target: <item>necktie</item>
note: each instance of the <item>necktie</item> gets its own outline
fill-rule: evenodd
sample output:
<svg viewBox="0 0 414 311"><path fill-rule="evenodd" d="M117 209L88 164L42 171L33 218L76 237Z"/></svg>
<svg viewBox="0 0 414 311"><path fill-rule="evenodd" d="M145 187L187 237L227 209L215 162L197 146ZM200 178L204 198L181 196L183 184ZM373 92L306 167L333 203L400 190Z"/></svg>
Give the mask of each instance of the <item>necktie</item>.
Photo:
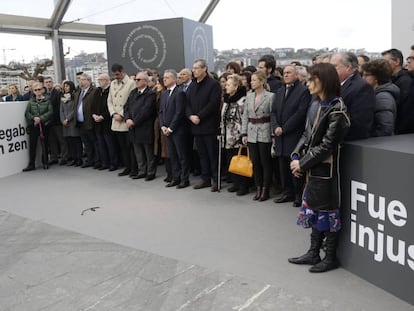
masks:
<svg viewBox="0 0 414 311"><path fill-rule="evenodd" d="M80 122L84 122L83 107L83 98L85 94L85 90L82 90L80 94L78 103L77 120Z"/></svg>
<svg viewBox="0 0 414 311"><path fill-rule="evenodd" d="M290 85L286 85L285 96L286 99L287 97L288 96L292 86Z"/></svg>

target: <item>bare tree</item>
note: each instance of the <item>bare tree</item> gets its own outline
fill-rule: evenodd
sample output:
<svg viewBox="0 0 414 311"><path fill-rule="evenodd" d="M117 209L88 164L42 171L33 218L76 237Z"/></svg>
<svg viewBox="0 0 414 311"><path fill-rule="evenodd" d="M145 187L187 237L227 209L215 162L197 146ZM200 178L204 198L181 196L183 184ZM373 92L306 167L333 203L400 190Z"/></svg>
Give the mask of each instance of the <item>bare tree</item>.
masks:
<svg viewBox="0 0 414 311"><path fill-rule="evenodd" d="M42 74L47 68L53 65L53 61L49 59L46 59L36 63L34 70L31 73L27 65L18 63L9 63L9 65L0 65L0 69L5 69L9 71L7 72L0 72L0 75L5 76L18 76L27 81L30 80L36 80L38 76Z"/></svg>

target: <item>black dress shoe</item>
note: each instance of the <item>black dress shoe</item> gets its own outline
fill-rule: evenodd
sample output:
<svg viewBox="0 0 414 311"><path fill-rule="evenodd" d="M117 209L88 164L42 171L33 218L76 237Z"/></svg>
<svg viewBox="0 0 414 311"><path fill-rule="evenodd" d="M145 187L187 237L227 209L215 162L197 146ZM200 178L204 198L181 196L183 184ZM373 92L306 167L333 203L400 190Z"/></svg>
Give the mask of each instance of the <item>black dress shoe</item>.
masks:
<svg viewBox="0 0 414 311"><path fill-rule="evenodd" d="M132 179L141 179L146 177L148 175L144 174L138 174L134 176L136 177Z"/></svg>
<svg viewBox="0 0 414 311"><path fill-rule="evenodd" d="M193 186L193 189L200 189L204 188L211 187L211 183L208 181L202 181L197 184Z"/></svg>
<svg viewBox="0 0 414 311"><path fill-rule="evenodd" d="M240 189L236 186L234 184L232 187L228 188L228 192L236 192Z"/></svg>
<svg viewBox="0 0 414 311"><path fill-rule="evenodd" d="M213 183L210 190L212 192L218 192L218 184L217 183Z"/></svg>
<svg viewBox="0 0 414 311"><path fill-rule="evenodd" d="M241 196L245 195L249 193L248 189L244 189L242 188L238 190L236 194L237 196Z"/></svg>
<svg viewBox="0 0 414 311"><path fill-rule="evenodd" d="M83 162L82 160L77 160L75 164L75 167L78 167L82 166Z"/></svg>
<svg viewBox="0 0 414 311"><path fill-rule="evenodd" d="M59 164L60 165L62 166L67 164L68 162L68 161L64 159L60 161Z"/></svg>
<svg viewBox="0 0 414 311"><path fill-rule="evenodd" d="M165 182L170 183L172 181L172 177L168 176L162 180Z"/></svg>
<svg viewBox="0 0 414 311"><path fill-rule="evenodd" d="M93 167L93 169L100 169L101 167L101 165L99 164L95 164Z"/></svg>
<svg viewBox="0 0 414 311"><path fill-rule="evenodd" d="M114 171L118 169L116 166L111 166L109 169L109 171Z"/></svg>
<svg viewBox="0 0 414 311"><path fill-rule="evenodd" d="M30 163L27 167L22 170L23 172L27 172L32 171L36 169L34 165L30 165Z"/></svg>
<svg viewBox="0 0 414 311"><path fill-rule="evenodd" d="M90 163L86 162L82 165L81 164L81 168L85 168L92 167L92 165Z"/></svg>
<svg viewBox="0 0 414 311"><path fill-rule="evenodd" d="M59 160L56 159L48 161L47 165L48 164L49 165L53 165L58 163L58 161Z"/></svg>
<svg viewBox="0 0 414 311"><path fill-rule="evenodd" d="M117 174L119 175L117 176L126 176L130 174L130 170L126 169L121 172Z"/></svg>
<svg viewBox="0 0 414 311"><path fill-rule="evenodd" d="M174 180L169 183L164 186L168 187L172 187L176 186L180 184L180 181L178 180Z"/></svg>
<svg viewBox="0 0 414 311"><path fill-rule="evenodd" d="M108 166L101 166L97 169L100 170L104 170L108 169Z"/></svg>
<svg viewBox="0 0 414 311"><path fill-rule="evenodd" d="M74 160L70 161L67 163L67 166L74 166L76 163L76 161Z"/></svg>
<svg viewBox="0 0 414 311"><path fill-rule="evenodd" d="M302 201L300 200L295 200L292 205L294 207L300 207L302 205Z"/></svg>
<svg viewBox="0 0 414 311"><path fill-rule="evenodd" d="M185 181L187 182L182 182L175 187L178 189L182 189L188 187L190 185L189 181Z"/></svg>
<svg viewBox="0 0 414 311"><path fill-rule="evenodd" d="M146 176L145 181L150 181L155 179L155 175L147 175L147 178Z"/></svg>
<svg viewBox="0 0 414 311"><path fill-rule="evenodd" d="M290 202L294 201L293 197L286 194L281 195L279 198L278 198L273 201L276 203L281 203Z"/></svg>

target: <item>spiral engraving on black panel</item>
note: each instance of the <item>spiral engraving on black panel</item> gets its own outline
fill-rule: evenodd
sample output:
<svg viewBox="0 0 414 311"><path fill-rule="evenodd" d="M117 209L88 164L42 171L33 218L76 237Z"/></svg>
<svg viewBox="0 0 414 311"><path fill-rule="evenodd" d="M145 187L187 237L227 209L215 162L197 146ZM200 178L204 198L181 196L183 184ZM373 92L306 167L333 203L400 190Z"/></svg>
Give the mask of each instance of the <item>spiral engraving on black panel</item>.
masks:
<svg viewBox="0 0 414 311"><path fill-rule="evenodd" d="M200 26L197 26L194 30L192 35L191 46L191 56L195 59L203 59L208 60L209 55L208 54L208 39L204 28Z"/></svg>
<svg viewBox="0 0 414 311"><path fill-rule="evenodd" d="M143 25L135 28L128 34L122 49L122 58L128 59L137 69L141 70L147 68L159 68L164 62L167 54L165 38L159 29L151 25Z"/></svg>

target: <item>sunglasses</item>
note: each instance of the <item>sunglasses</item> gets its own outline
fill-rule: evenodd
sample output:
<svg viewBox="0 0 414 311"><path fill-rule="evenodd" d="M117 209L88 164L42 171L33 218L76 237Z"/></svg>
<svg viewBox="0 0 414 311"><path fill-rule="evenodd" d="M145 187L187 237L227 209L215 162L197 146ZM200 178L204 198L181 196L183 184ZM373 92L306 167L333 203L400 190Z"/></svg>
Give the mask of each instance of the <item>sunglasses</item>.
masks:
<svg viewBox="0 0 414 311"><path fill-rule="evenodd" d="M40 91L44 89L42 89L34 89L34 91Z"/></svg>

